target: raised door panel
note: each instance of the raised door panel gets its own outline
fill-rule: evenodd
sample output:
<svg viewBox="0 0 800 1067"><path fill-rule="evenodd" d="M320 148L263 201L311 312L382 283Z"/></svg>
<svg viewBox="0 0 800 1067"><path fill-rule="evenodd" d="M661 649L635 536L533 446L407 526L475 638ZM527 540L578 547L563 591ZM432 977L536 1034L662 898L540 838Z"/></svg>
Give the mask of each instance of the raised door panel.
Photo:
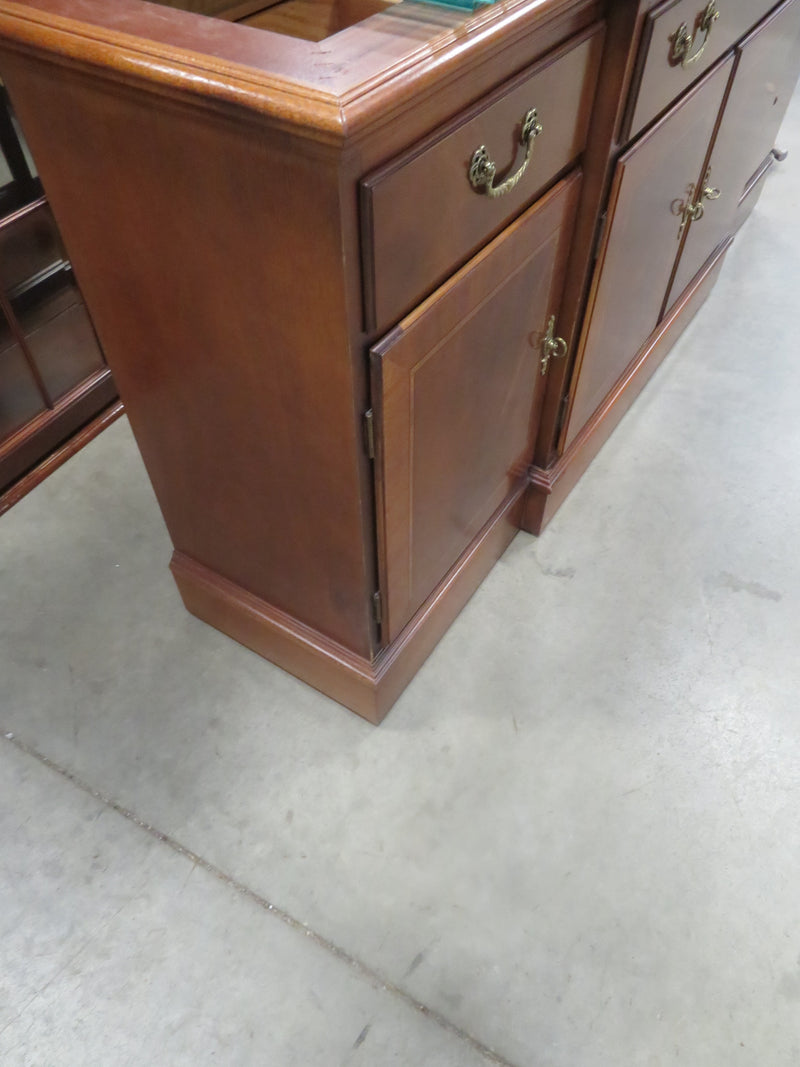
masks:
<svg viewBox="0 0 800 1067"><path fill-rule="evenodd" d="M680 247L682 210L692 193L706 154L732 67L732 58L696 86L663 120L621 157L616 170L607 212L606 233L597 264L576 368L566 444L574 438L623 373L657 325Z"/></svg>
<svg viewBox="0 0 800 1067"><path fill-rule="evenodd" d="M563 182L511 226L372 350L373 394L376 423L376 483L381 554L381 583L386 605L384 638L392 641L510 494L522 486L532 457L544 381L541 364L542 343L550 316L557 312L580 184L577 174Z"/></svg>
<svg viewBox="0 0 800 1067"><path fill-rule="evenodd" d="M365 270L365 315L368 328L385 328L408 311L460 266L578 160L586 142L603 42L603 26L595 26L545 57L450 124L365 179L361 187L361 215ZM496 185L522 169L526 154L520 141L523 122L530 108L537 112L540 131L531 141L530 160L517 184L505 194L493 197L472 187L469 178L471 159L482 146L497 163Z"/></svg>
<svg viewBox="0 0 800 1067"><path fill-rule="evenodd" d="M704 198L704 216L691 224L671 290L668 307L678 298L707 259L725 238L735 231L740 222L740 203L751 180L770 155L800 72L800 0L787 0L771 17L762 23L742 45L733 82L711 157L707 181L703 183L716 199Z"/></svg>

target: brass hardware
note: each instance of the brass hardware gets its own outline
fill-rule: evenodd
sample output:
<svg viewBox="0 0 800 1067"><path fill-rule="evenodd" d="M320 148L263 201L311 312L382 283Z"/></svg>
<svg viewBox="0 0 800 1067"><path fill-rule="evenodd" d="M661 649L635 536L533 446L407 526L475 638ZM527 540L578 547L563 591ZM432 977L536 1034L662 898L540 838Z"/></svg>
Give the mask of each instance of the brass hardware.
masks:
<svg viewBox="0 0 800 1067"><path fill-rule="evenodd" d="M547 329L542 341L542 355L540 363L542 376L546 375L551 358L565 358L567 354L568 348L564 339L559 337L554 337L555 323L555 316L551 316L548 322Z"/></svg>
<svg viewBox="0 0 800 1067"><path fill-rule="evenodd" d="M711 187L710 184L711 168L709 167L705 175L703 182L704 189L703 187L702 198L712 201L719 199L721 195L720 189Z"/></svg>
<svg viewBox="0 0 800 1067"><path fill-rule="evenodd" d="M367 454L370 459L374 461L375 455L374 422L373 410L369 409L364 413L363 420L364 438Z"/></svg>
<svg viewBox="0 0 800 1067"><path fill-rule="evenodd" d="M681 224L678 233L678 239L680 240L684 231L690 222L697 221L703 217L705 209L703 204L700 200L692 204L691 199L683 207L681 214Z"/></svg>
<svg viewBox="0 0 800 1067"><path fill-rule="evenodd" d="M694 54L690 54L697 35L690 33L687 23L682 23L674 36L671 59L674 64L680 63L681 67L686 70L701 58L709 39L714 22L719 18L721 13L717 8L716 0L710 0L699 19L697 32L703 33L703 42Z"/></svg>
<svg viewBox="0 0 800 1067"><path fill-rule="evenodd" d="M538 120L537 110L531 107L523 118L519 141L526 151L525 159L517 171L498 186L493 185L497 168L496 164L492 161L485 146L480 146L473 154L468 173L469 181L475 192L482 192L491 198L496 198L511 192L522 178L529 165L533 152L535 139L544 131L542 125Z"/></svg>
<svg viewBox="0 0 800 1067"><path fill-rule="evenodd" d="M705 210L704 200L715 201L722 195L720 189L710 186L711 168L708 168L702 183L702 190L698 199L694 201L695 191L694 184L688 187L686 200L674 202L673 212L681 217L681 222L678 233L678 240L680 241L687 226L692 222L698 221L704 217Z"/></svg>

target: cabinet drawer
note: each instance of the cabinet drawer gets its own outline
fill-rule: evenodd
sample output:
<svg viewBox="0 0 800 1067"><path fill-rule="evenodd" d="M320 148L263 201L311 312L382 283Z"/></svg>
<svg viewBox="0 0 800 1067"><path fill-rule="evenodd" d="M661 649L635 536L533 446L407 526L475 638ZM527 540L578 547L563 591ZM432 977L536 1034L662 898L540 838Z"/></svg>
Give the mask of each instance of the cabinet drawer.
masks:
<svg viewBox="0 0 800 1067"><path fill-rule="evenodd" d="M561 173L578 159L585 144L602 46L603 27L599 24L555 51L462 116L361 182L361 214L366 324L368 330L386 327L413 307L495 235ZM543 131L533 139L529 165L514 189L495 198L470 186L470 165L475 151L483 145L497 165L496 185L520 169L526 157L520 141L523 118L534 107Z"/></svg>
<svg viewBox="0 0 800 1067"><path fill-rule="evenodd" d="M690 84L757 23L775 4L775 0L715 0L716 18L712 20L706 33L701 26L709 5L707 0L665 0L649 13L645 21L636 74L634 78L626 137L634 136L684 91ZM674 53L682 26L692 38L683 63Z"/></svg>

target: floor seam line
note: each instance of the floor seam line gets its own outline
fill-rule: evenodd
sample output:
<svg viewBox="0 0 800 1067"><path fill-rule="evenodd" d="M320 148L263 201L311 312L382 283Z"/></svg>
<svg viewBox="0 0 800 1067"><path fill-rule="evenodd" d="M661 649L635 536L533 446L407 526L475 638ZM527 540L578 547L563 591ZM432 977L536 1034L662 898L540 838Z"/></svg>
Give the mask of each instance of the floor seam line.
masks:
<svg viewBox="0 0 800 1067"><path fill-rule="evenodd" d="M438 1012L420 1001L367 964L303 923L282 908L271 903L256 891L182 844L174 838L141 818L134 812L90 785L73 772L65 768L12 733L6 732L2 737L18 750L64 778L81 791L112 810L176 853L190 860L206 872L297 932L301 932L319 947L350 967L373 985L403 1001L406 1005L470 1047L490 1062L502 1067L518 1067Z"/></svg>

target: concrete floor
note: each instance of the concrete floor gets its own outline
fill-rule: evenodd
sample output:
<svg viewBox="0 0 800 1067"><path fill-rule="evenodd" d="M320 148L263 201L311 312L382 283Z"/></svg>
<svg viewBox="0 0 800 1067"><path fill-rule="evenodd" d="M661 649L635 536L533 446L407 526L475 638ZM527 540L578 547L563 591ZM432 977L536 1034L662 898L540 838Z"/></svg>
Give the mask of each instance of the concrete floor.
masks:
<svg viewBox="0 0 800 1067"><path fill-rule="evenodd" d="M800 1061L800 617L800 364L796 329L800 275L800 97L796 99L781 141L794 149L730 254L723 278L707 305L542 538L520 535L378 730L185 614L168 573L169 542L126 422L116 424L0 520L0 1064L36 1067L223 1064L227 1067L419 1067L654 1067L682 1061L695 1067L795 1067Z"/></svg>

